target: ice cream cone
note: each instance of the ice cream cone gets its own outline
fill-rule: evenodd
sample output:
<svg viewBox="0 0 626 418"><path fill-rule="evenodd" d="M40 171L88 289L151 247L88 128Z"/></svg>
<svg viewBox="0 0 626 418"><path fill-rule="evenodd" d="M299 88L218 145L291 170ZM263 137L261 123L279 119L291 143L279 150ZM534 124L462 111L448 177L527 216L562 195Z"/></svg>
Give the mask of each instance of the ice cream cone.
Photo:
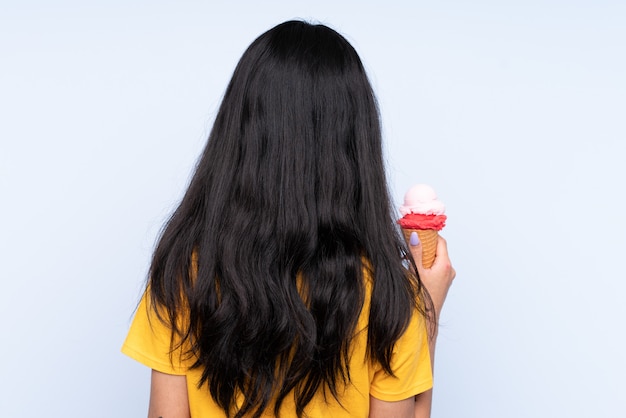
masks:
<svg viewBox="0 0 626 418"><path fill-rule="evenodd" d="M438 237L438 231L431 229L422 230L420 229L402 229L402 230L408 245L410 245L410 236L412 232L416 232L420 240L422 247L422 264L424 268L430 268L435 260Z"/></svg>

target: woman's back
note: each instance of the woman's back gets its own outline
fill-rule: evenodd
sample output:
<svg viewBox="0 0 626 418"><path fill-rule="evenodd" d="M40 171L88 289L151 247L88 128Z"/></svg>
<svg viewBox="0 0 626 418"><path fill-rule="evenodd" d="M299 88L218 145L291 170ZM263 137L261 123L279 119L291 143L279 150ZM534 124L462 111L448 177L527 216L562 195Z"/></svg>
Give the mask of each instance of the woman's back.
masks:
<svg viewBox="0 0 626 418"><path fill-rule="evenodd" d="M370 396L389 402L397 402L432 388L432 378L427 337L423 320L416 311L406 331L396 343L391 364L395 377L391 376L383 370L380 365L369 359L367 347L367 328L369 309L369 296L371 289L369 274L365 270L366 284L366 298L349 349L349 360L350 378L349 382L339 384L338 392L340 403L328 393L326 397L321 389L317 391L303 410L305 415L310 417L339 418L364 417L368 416ZM170 330L159 321L148 307L149 300L144 297L138 309L137 314L123 348L123 352L155 370L169 374L186 375L190 413L191 417L226 417L223 409L219 407L205 387L198 387L189 383L201 380L202 370L198 369L190 370L195 359L185 359L183 348L174 352L170 362ZM293 417L298 414L293 392L286 396L280 410L280 417ZM274 410L275 395L262 416L267 417L277 416ZM238 407L242 406L243 401L240 393L235 401Z"/></svg>
<svg viewBox="0 0 626 418"><path fill-rule="evenodd" d="M153 256L147 297L155 331L176 352L182 349L190 394L196 385L204 398L235 416L245 416L293 403L297 416L317 404L320 397L343 403L346 387L354 386L367 407L376 368L391 382L402 354L417 356L415 347L399 350L403 336L422 335L423 327L408 326L420 318L422 292L419 280L405 271L400 258L405 250L393 221L384 172L378 112L375 99L358 55L344 38L326 26L288 21L261 35L245 52L228 87L201 160L183 200L167 224ZM368 386L354 385L356 379L367 375ZM347 410L358 407L350 401Z"/></svg>

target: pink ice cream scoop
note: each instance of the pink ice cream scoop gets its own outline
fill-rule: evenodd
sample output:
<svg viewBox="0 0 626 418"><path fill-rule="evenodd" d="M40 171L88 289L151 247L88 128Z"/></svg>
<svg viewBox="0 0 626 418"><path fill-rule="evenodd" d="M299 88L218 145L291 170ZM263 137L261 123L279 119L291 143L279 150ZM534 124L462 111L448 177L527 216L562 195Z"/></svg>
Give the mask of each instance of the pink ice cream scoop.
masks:
<svg viewBox="0 0 626 418"><path fill-rule="evenodd" d="M438 239L438 231L444 227L447 218L445 214L445 205L438 199L434 190L429 186L425 184L417 184L410 188L405 195L404 200L404 204L399 207L400 212L403 216L398 222L402 229L406 240L409 241L412 232L416 232L421 240L423 254L422 263L425 268L430 268L434 261L436 254L436 250Z"/></svg>

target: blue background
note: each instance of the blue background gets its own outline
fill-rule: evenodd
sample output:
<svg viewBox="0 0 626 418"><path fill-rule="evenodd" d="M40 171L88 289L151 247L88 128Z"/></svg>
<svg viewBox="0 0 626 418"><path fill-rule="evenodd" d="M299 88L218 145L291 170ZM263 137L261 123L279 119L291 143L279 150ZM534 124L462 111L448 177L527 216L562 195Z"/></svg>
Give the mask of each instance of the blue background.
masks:
<svg viewBox="0 0 626 418"><path fill-rule="evenodd" d="M444 231L458 275L443 313L437 353L433 418L621 417L624 412L626 280L622 260L626 248L625 223L626 3L615 1L337 1L204 2L200 1L4 1L0 7L0 290L1 351L0 410L7 417L131 417L146 416L150 371L119 353L145 278L153 245L161 226L182 195L231 74L244 49L256 36L285 19L300 18L323 22L345 34L362 57L380 101L391 192L399 205L405 190L417 181L431 184L448 207L449 223Z"/></svg>

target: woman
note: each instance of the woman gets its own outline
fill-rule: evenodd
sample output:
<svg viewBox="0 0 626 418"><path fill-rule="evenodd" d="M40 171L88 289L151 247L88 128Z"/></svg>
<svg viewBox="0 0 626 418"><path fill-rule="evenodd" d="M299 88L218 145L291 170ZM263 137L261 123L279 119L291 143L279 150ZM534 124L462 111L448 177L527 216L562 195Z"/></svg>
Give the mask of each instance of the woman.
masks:
<svg viewBox="0 0 626 418"><path fill-rule="evenodd" d="M153 256L148 286L122 351L153 369L149 417L282 417L429 416L432 379L430 358L436 333L434 320L454 275L442 238L434 268L411 275L404 267L403 257L420 266L421 248L415 241L408 252L394 223L384 174L379 117L375 99L358 54L342 36L325 26L293 21L282 23L257 38L243 55L228 86L206 146L184 198L165 227ZM424 324L431 324L430 341ZM430 298L422 285L430 286Z"/></svg>

